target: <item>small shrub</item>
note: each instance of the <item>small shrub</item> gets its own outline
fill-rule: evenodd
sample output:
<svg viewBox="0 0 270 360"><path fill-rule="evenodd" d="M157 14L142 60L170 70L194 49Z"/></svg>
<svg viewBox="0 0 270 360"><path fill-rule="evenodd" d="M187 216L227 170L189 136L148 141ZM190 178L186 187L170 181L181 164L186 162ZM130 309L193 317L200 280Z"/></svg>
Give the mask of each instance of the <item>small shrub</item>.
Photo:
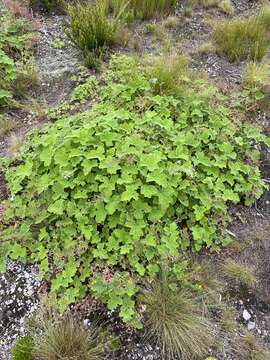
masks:
<svg viewBox="0 0 270 360"><path fill-rule="evenodd" d="M104 352L106 341L99 328L92 324L90 328L86 328L81 324L76 323L72 318L69 318L50 323L47 322L42 336L37 341L37 351L38 359L43 360L100 360L104 359Z"/></svg>
<svg viewBox="0 0 270 360"><path fill-rule="evenodd" d="M225 20L214 24L214 39L217 45L217 52L223 55L226 55L231 62L244 60L248 59L253 61L257 60L261 60L268 50L269 44L269 35L267 30L266 21L263 16L267 13L263 10L256 15L246 18L238 18L234 20Z"/></svg>
<svg viewBox="0 0 270 360"><path fill-rule="evenodd" d="M12 349L11 352L12 356L12 360L34 360L36 355L36 348L34 342L32 338L28 336L23 337L18 340L17 340L15 345Z"/></svg>
<svg viewBox="0 0 270 360"><path fill-rule="evenodd" d="M30 62L28 62L24 64L20 64L16 69L16 77L12 83L11 88L12 86L12 90L15 95L23 96L27 96L27 92L31 89L32 89L38 86L39 82L39 76L36 68L34 64L29 61Z"/></svg>
<svg viewBox="0 0 270 360"><path fill-rule="evenodd" d="M152 340L157 342L164 358L172 359L179 358L184 360L188 360L197 357L201 357L207 353L213 340L214 331L213 330L214 326L203 314L203 306L190 294L183 290L178 290L173 287L166 275L162 274L160 279L153 282L144 292L140 300L145 310L144 315L147 334Z"/></svg>
<svg viewBox="0 0 270 360"><path fill-rule="evenodd" d="M104 50L114 44L117 30L117 20L111 20L107 18L107 6L105 0L95 2L95 4L85 4L78 2L73 5L69 4L67 7L67 12L69 19L69 23L66 28L66 32L71 41L81 50L86 61L86 65L90 67L95 67L95 59L98 61L102 57Z"/></svg>
<svg viewBox="0 0 270 360"><path fill-rule="evenodd" d="M240 284L249 287L251 287L255 285L257 281L256 277L254 274L254 272L250 266L243 264L232 259L226 259L226 260L223 266L224 275L232 281L236 283L236 284Z"/></svg>

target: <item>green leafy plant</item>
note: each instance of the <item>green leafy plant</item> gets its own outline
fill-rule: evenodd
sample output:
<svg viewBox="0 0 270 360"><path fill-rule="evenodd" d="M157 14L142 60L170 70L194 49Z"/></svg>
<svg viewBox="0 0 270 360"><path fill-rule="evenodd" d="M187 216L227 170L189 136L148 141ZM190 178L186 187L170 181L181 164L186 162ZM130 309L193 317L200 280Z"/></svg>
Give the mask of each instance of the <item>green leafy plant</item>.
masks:
<svg viewBox="0 0 270 360"><path fill-rule="evenodd" d="M109 19L107 16L107 5L105 0L101 0L93 4L85 4L78 2L73 5L69 4L67 7L67 12L69 19L69 23L66 28L66 32L71 41L81 50L86 64L90 67L96 67L99 61L102 57L105 49L113 45L115 40L118 22L116 19Z"/></svg>
<svg viewBox="0 0 270 360"><path fill-rule="evenodd" d="M163 358L170 359L178 358L185 360L197 357L201 357L207 353L212 342L213 342L214 328L213 324L207 319L203 313L203 307L197 299L185 290L179 289L171 282L167 274L162 272L159 280L156 280L145 289L140 300L145 310L144 315L147 334L154 341L158 343Z"/></svg>
<svg viewBox="0 0 270 360"><path fill-rule="evenodd" d="M12 354L12 360L34 360L36 355L36 348L34 342L32 338L28 336L26 336L17 340L16 343L11 352Z"/></svg>
<svg viewBox="0 0 270 360"><path fill-rule="evenodd" d="M6 177L11 197L8 208L5 213L10 225L1 234L1 269L4 269L5 258L38 263L41 277L51 281L51 294L57 298L57 304L62 311L71 303L92 291L112 308L120 308L121 315L126 321L138 323L135 310L135 291L142 278L154 278L159 271L159 266L165 262L174 274L181 280L183 275L182 252L189 247L198 252L204 245L213 249L230 242L223 229L228 220L227 209L229 204L243 201L248 205L263 193L264 187L257 164L259 143L264 142L269 145L269 140L254 127L230 119L230 112L213 88L195 86L193 78L184 95L161 95L156 93L155 80L148 71L144 73L132 57L113 57L103 78L104 85L91 109L74 115L63 115L54 124L33 132L16 162L11 162L6 171Z"/></svg>
<svg viewBox="0 0 270 360"><path fill-rule="evenodd" d="M29 41L34 37L30 27L22 18L17 18L10 13L9 13L7 9L3 9L1 14L0 35L0 106L7 105L11 100L14 94L16 94L16 88L13 86L19 76L17 75L23 73L19 70L22 68L23 64L27 62L30 56L29 47Z"/></svg>
<svg viewBox="0 0 270 360"><path fill-rule="evenodd" d="M270 41L268 31L269 27L269 23L267 19L268 8L264 7L257 15L253 15L248 18L238 18L234 20L225 20L214 24L214 31L213 36L217 46L217 50L221 55L226 55L231 62L244 60L248 59L252 61L261 60L268 50Z"/></svg>

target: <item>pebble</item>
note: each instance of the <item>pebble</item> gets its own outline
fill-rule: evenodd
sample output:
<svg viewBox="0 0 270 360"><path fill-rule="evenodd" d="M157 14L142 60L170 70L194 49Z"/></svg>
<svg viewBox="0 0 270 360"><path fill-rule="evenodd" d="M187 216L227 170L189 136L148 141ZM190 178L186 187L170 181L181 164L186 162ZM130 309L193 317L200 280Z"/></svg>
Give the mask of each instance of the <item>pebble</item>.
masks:
<svg viewBox="0 0 270 360"><path fill-rule="evenodd" d="M249 321L248 324L248 330L253 330L257 327L256 326L255 322L253 322Z"/></svg>
<svg viewBox="0 0 270 360"><path fill-rule="evenodd" d="M243 317L245 321L249 321L251 319L251 315L245 308L243 312Z"/></svg>

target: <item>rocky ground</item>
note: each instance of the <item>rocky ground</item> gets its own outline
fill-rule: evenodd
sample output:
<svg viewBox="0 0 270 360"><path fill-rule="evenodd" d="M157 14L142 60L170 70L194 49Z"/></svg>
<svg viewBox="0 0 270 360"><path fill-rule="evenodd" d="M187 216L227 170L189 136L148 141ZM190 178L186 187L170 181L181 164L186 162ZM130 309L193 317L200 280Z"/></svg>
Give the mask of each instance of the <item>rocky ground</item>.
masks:
<svg viewBox="0 0 270 360"><path fill-rule="evenodd" d="M232 209L232 224L229 230L236 242L243 245L244 250L239 253L235 253L234 257L255 268L257 276L259 280L256 289L248 293L235 292L228 297L227 302L235 311L237 321L242 324L246 329L260 338L265 345L270 347L270 240L270 192L266 191L262 198L250 209L239 207ZM42 27L39 32L39 39L36 51L36 62L41 81L39 86L31 96L35 102L41 103L44 108L53 106L67 97L72 88L71 76L78 71L80 63L79 52L70 45L62 30L63 16L53 14L49 16L41 16ZM40 284L34 267L29 267L10 261L7 265L7 271L0 276L0 360L9 360L9 349L14 340L22 335L25 330L25 321L36 309L38 305L38 295ZM178 52L183 53L188 53L191 58L191 66L207 72L209 77L226 90L240 86L244 63L230 64L226 59L219 56L214 52L207 54L202 54L196 51L203 43L209 41L211 37L211 31L205 20L214 16L223 17L219 10L211 9L207 10L197 9L191 19L187 18L175 29L170 31L175 42L180 36L182 40ZM115 359L126 360L159 360L157 352L142 336L131 330L124 330L114 314L104 313L104 317L114 328L120 336L121 344L121 352L116 353ZM19 110L9 110L7 116L18 122L18 126L15 130L15 135L23 139L28 130L37 126L42 126L45 120L37 118L36 113ZM215 355L218 360L238 360L237 342L240 335L236 330L229 333L225 332L222 340L221 351L215 351ZM151 35L145 33L141 24L137 24L135 31L139 44L136 52L160 53L163 45L158 41L153 44L151 40ZM236 16L253 11L254 3L247 0L235 0ZM262 173L266 182L270 184L270 152L266 149L262 155ZM0 154L5 156L9 154L11 138L0 139ZM4 183L4 177L0 169L0 201L7 197L7 193ZM264 116L263 121L264 129L268 132L269 119ZM218 254L217 259L221 261L227 254ZM90 317L86 306L84 321ZM125 52L134 52L134 48L130 47ZM181 16L181 5L177 13ZM29 99L23 101L31 105ZM116 52L122 51L116 48Z"/></svg>

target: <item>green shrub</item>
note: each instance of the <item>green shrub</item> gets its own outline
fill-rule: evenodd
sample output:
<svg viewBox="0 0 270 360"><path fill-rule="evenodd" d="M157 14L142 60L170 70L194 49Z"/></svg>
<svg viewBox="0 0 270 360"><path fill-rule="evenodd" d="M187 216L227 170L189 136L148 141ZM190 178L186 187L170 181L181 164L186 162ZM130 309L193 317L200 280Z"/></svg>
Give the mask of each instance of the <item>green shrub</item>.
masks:
<svg viewBox="0 0 270 360"><path fill-rule="evenodd" d="M171 284L166 274L162 274L160 279L153 282L144 292L140 300L145 310L144 315L147 334L153 341L158 343L160 349L162 354L162 358L171 359L177 358L187 360L199 357L200 358L208 352L210 347L213 342L214 329L214 325L207 319L203 313L204 308L198 299L194 298L191 294L184 290L174 289L175 285Z"/></svg>
<svg viewBox="0 0 270 360"><path fill-rule="evenodd" d="M248 59L252 61L261 60L268 50L269 44L268 23L265 15L268 8L265 8L254 16L247 18L238 18L234 20L225 20L221 22L217 22L214 26L214 39L217 45L217 50L221 55L226 55L231 62L244 60Z"/></svg>
<svg viewBox="0 0 270 360"><path fill-rule="evenodd" d="M11 352L12 354L12 360L35 360L36 350L33 339L28 336L26 336L16 341L16 343Z"/></svg>
<svg viewBox="0 0 270 360"><path fill-rule="evenodd" d="M104 352L106 344L105 334L102 334L101 330L95 325L92 324L87 330L82 324L77 323L71 317L57 322L47 323L44 329L43 335L37 339L37 351L38 359L43 360L99 360L104 359Z"/></svg>
<svg viewBox="0 0 270 360"><path fill-rule="evenodd" d="M105 0L95 2L95 4L85 4L78 2L73 5L69 4L67 7L67 11L69 19L69 24L66 29L67 35L76 46L82 51L86 64L90 67L96 67L103 54L105 48L112 46L114 44L117 27L117 20L111 20L107 18L107 5Z"/></svg>
<svg viewBox="0 0 270 360"><path fill-rule="evenodd" d="M83 298L90 289L105 302L111 310L119 307L123 320L137 324L134 297L142 277L153 278L158 273L160 263L168 263L174 273L180 276L182 267L180 260L183 251L189 247L198 252L204 245L213 248L229 243L222 226L228 221L227 205L244 201L247 205L262 194L264 187L257 164L258 144L263 141L269 144L269 140L258 132L255 127L230 120L230 112L216 96L213 88L208 87L193 91L194 79L190 80L188 89L183 96L156 95L155 80L148 73L144 74L132 58L122 56L113 58L103 79L104 85L96 104L88 111L71 116L67 114L50 126L33 132L18 161L10 163L5 175L11 195L9 207L5 213L10 226L1 233L0 268L4 269L6 257L38 264L41 277L51 281L51 293L58 298L57 303L61 311L78 298Z"/></svg>
<svg viewBox="0 0 270 360"><path fill-rule="evenodd" d="M125 17L131 19L139 19L144 20L152 18L157 15L168 14L177 1L173 0L109 0L110 7L112 8L115 13L120 14Z"/></svg>

